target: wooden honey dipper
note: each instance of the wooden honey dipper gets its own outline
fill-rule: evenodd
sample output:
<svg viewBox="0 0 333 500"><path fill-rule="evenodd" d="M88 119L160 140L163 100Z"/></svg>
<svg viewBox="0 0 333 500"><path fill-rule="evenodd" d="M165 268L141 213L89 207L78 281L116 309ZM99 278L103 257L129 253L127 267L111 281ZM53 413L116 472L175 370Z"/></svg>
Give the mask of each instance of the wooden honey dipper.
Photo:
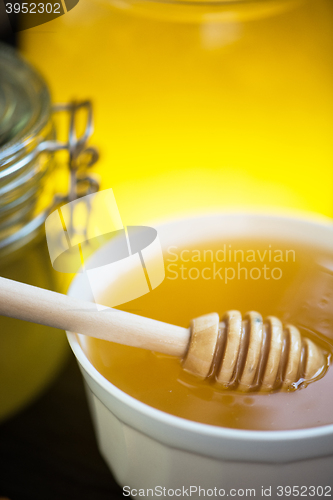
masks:
<svg viewBox="0 0 333 500"><path fill-rule="evenodd" d="M11 317L83 334L101 339L181 357L183 361L183 368L189 372L202 378L215 377L216 381L225 387L234 388L245 391L256 390L296 389L301 383L307 384L323 376L328 366L329 355L311 340L301 336L296 327L288 325L284 329L281 322L275 317L269 317L263 322L259 313L249 312L243 319L239 311L229 311L223 317L221 323L217 313L208 314L192 320L191 325L188 329L139 316L120 310L109 308L98 311L95 304L43 289L6 279L0 277L0 314Z"/></svg>
<svg viewBox="0 0 333 500"><path fill-rule="evenodd" d="M243 320L240 311L227 311L220 322L217 313L209 314L192 320L191 329L191 341L183 365L186 370L201 377L214 376L217 382L225 387L236 388L243 391L254 389L269 391L277 389L291 390L296 388L302 383L306 384L321 377L325 372L328 365L328 356L321 348L308 338L302 337L298 329L291 325L283 326L280 320L275 317L270 316L263 322L261 315L255 311L247 313Z"/></svg>

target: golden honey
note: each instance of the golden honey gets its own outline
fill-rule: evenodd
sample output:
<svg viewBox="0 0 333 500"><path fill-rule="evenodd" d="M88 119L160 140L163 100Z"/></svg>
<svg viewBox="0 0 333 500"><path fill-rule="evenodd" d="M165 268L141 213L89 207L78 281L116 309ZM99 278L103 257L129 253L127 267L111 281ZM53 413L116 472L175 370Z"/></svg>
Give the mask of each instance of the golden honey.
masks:
<svg viewBox="0 0 333 500"><path fill-rule="evenodd" d="M215 311L221 316L228 309L239 309L243 314L250 310L258 310L263 316L275 315L283 321L292 323L300 329L301 334L315 341L329 353L333 352L333 325L332 306L333 274L332 257L314 246L289 244L281 241L236 238L228 241L207 241L191 247L170 246L164 254L166 270L165 281L150 293L123 306L129 312L186 327L192 318ZM333 401L330 396L333 384L333 371L330 367L323 378L293 392L278 392L267 394L253 392L243 393L235 390L223 389L211 380L202 381L184 371L180 359L144 350L93 339L87 339L84 348L89 359L104 376L120 389L146 404L180 417L208 424L241 429L274 430L305 428L333 423Z"/></svg>

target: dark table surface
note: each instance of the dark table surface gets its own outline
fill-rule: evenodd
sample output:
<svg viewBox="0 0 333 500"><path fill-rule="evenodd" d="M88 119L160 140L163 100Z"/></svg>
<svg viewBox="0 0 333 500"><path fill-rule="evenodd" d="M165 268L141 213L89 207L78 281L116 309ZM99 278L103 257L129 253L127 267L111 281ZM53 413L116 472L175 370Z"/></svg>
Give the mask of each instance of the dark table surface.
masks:
<svg viewBox="0 0 333 500"><path fill-rule="evenodd" d="M13 500L106 500L123 498L122 490L116 483L99 453L87 404L82 379L74 357L70 355L65 367L55 381L39 399L17 415L0 425L0 496Z"/></svg>

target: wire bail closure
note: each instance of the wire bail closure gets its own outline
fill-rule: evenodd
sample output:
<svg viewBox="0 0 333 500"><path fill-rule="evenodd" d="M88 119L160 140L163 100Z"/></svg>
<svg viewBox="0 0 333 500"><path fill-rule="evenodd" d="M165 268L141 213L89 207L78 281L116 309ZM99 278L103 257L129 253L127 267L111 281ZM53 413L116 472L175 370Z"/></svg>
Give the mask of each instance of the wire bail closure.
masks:
<svg viewBox="0 0 333 500"><path fill-rule="evenodd" d="M68 191L66 196L55 194L49 206L37 214L33 213L34 204L30 204L26 211L22 211L22 227L16 227L11 234L0 240L0 251L8 252L34 239L41 229L48 215L58 207L63 204L99 191L99 181L92 175L87 175L87 170L97 162L99 155L96 149L86 145L93 132L93 114L91 101L87 100L78 102L74 101L70 103L54 105L52 109L52 114L65 112L69 114L69 127L66 143L56 139L45 139L36 137L37 145L30 150L24 146L22 150L16 151L15 147L9 151L8 157L1 164L2 168L8 163L8 168L0 172L0 180L17 176L17 180L14 180L15 186L23 186L39 172L39 166L32 167L31 173L24 174L27 167L35 164L40 156L55 153L59 151L67 151L69 155L68 166L70 177ZM76 131L77 127L78 115L82 110L86 110L87 118L82 136L78 137ZM0 235L3 226L0 222ZM9 223L5 221L5 230ZM23 172L20 177L19 172Z"/></svg>
<svg viewBox="0 0 333 500"><path fill-rule="evenodd" d="M57 202L69 202L81 197L91 194L99 190L99 182L95 177L88 175L86 171L98 161L99 157L97 149L90 146L87 148L87 143L93 132L93 119L92 104L90 100L79 102L73 102L66 104L58 104L53 106L53 113L68 112L70 121L68 135L68 141L64 143L57 141L48 142L48 150L53 152L63 150L68 151L69 155L68 165L70 172L70 183L68 196L62 198ZM87 112L87 120L84 132L79 139L76 134L76 124L78 112L84 108Z"/></svg>

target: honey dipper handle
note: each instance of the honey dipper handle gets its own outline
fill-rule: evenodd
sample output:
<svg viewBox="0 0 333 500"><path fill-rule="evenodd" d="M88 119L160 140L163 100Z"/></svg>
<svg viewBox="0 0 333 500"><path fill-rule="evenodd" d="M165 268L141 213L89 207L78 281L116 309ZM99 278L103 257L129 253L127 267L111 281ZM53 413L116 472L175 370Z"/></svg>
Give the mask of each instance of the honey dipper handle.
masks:
<svg viewBox="0 0 333 500"><path fill-rule="evenodd" d="M6 316L45 325L131 346L144 348L163 353L183 357L187 349L190 336L189 330L181 327L143 317L115 309L109 308L98 311L95 304L79 300L72 297L0 277L0 314Z"/></svg>

